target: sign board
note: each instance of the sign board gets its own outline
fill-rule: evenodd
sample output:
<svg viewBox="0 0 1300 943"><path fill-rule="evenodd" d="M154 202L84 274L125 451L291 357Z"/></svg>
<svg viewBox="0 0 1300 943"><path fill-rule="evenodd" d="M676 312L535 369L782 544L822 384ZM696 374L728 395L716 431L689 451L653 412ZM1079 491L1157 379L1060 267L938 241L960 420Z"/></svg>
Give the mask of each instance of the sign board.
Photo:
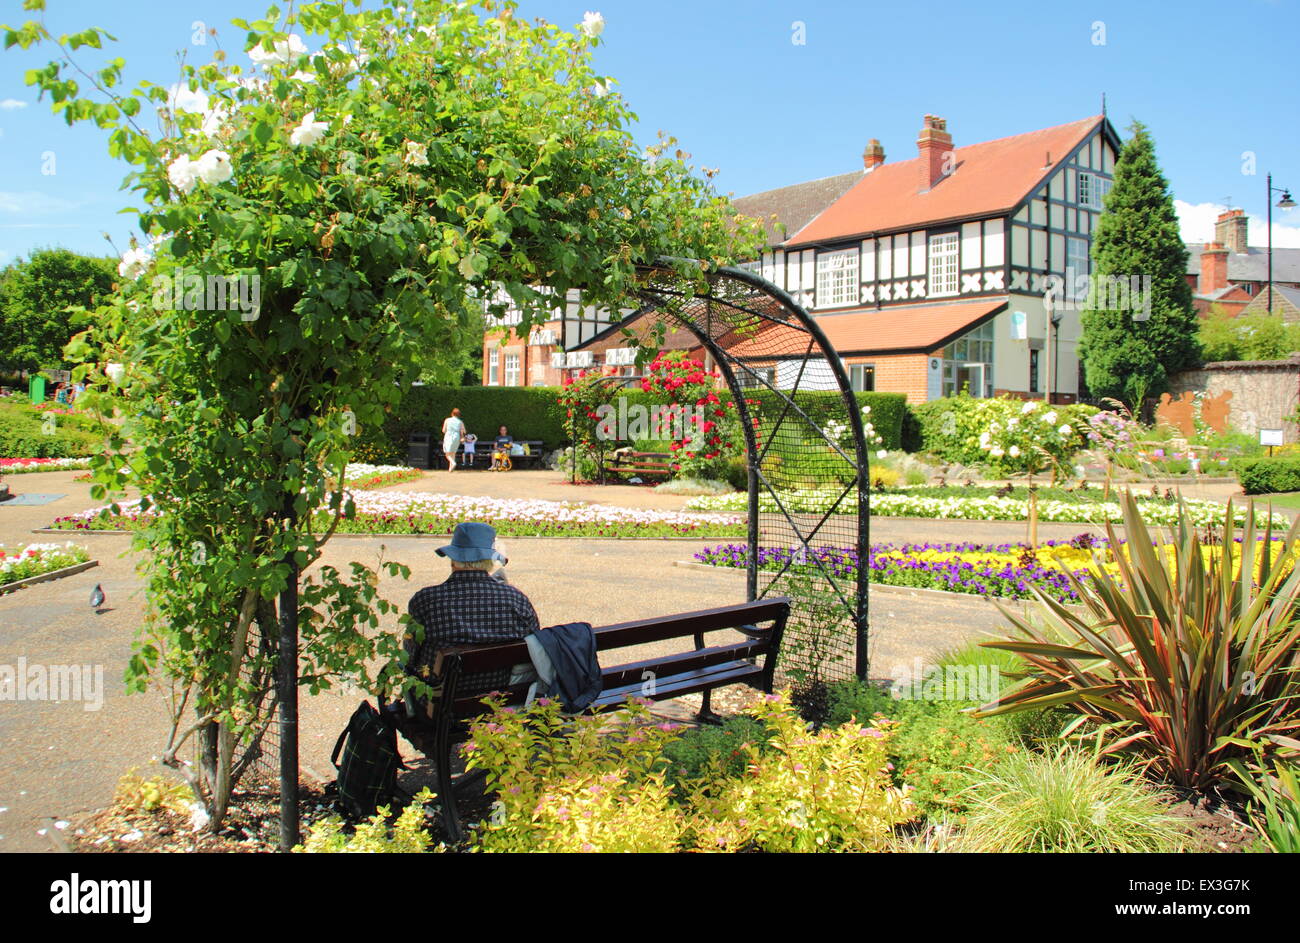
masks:
<svg viewBox="0 0 1300 943"><path fill-rule="evenodd" d="M1261 428L1259 431L1259 441L1262 446L1280 446L1284 444L1283 439L1283 429L1267 429Z"/></svg>
<svg viewBox="0 0 1300 943"><path fill-rule="evenodd" d="M1011 339L1016 340L1027 340L1028 336L1028 316L1026 312L1017 310L1012 312L1010 316Z"/></svg>

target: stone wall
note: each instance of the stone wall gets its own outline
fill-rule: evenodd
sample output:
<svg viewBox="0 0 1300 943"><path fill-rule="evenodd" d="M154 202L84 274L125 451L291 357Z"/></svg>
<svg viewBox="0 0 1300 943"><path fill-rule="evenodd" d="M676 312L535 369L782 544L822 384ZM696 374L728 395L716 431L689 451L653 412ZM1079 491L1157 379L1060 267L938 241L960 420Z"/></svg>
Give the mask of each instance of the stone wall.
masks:
<svg viewBox="0 0 1300 943"><path fill-rule="evenodd" d="M1205 364L1199 369L1182 372L1171 378L1171 392L1175 398L1185 393L1201 393L1217 398L1226 392L1230 393L1228 420L1231 429L1255 436L1260 428L1283 428L1285 442L1300 442L1300 426L1288 420L1300 405L1300 356L1294 354L1291 359L1279 361L1214 362Z"/></svg>

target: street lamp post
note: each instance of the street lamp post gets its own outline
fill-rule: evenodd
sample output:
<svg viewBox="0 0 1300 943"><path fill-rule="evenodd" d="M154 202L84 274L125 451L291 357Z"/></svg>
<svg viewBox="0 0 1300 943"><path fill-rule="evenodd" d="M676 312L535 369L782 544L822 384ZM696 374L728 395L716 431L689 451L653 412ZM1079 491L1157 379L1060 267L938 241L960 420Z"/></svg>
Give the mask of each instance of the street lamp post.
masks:
<svg viewBox="0 0 1300 943"><path fill-rule="evenodd" d="M1272 197L1274 192L1282 193L1281 199L1275 204L1281 209L1292 209L1296 204L1287 188L1273 188L1271 173L1267 175L1267 284L1266 313L1271 314L1273 307L1273 267L1272 244L1272 210L1273 206Z"/></svg>

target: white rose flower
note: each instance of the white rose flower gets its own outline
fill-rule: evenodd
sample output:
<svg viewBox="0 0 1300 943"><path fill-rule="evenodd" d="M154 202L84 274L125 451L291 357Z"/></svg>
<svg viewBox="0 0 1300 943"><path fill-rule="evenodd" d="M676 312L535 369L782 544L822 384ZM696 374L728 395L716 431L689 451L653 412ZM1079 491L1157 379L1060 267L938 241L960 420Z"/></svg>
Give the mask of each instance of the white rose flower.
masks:
<svg viewBox="0 0 1300 943"><path fill-rule="evenodd" d="M259 44L248 52L249 58L258 65L285 64L307 54L308 50L302 39L296 34L290 34L287 40L276 41L273 45L273 51L268 51Z"/></svg>
<svg viewBox="0 0 1300 943"><path fill-rule="evenodd" d="M1012 445L1008 451L1008 454L1013 458L1020 457L1021 451L1018 446Z"/></svg>
<svg viewBox="0 0 1300 943"><path fill-rule="evenodd" d="M1031 412L1037 409L1038 405L1038 401L1034 400L1030 400L1025 403L1021 410L1022 415L1026 415Z"/></svg>
<svg viewBox="0 0 1300 943"><path fill-rule="evenodd" d="M217 184L229 180L233 174L233 168L230 162L229 154L220 150L213 149L206 152L192 165L197 176L207 184Z"/></svg>
<svg viewBox="0 0 1300 943"><path fill-rule="evenodd" d="M865 416L870 415L871 411L871 407L868 405L864 405L862 408L862 414Z"/></svg>
<svg viewBox="0 0 1300 943"><path fill-rule="evenodd" d="M877 450L876 457L879 459L884 459L888 456L888 451L884 449Z"/></svg>
<svg viewBox="0 0 1300 943"><path fill-rule="evenodd" d="M315 83L317 79L315 75L302 70L298 70L290 76L294 80L305 83Z"/></svg>
<svg viewBox="0 0 1300 943"><path fill-rule="evenodd" d="M290 135L290 142L292 146L310 146L318 142L329 128L329 122L319 122L315 120L316 112L310 111L304 117L300 125L293 130Z"/></svg>
<svg viewBox="0 0 1300 943"><path fill-rule="evenodd" d="M130 249L123 255L118 267L119 275L125 278L134 279L138 278L147 268L151 258L151 254L148 249L136 246Z"/></svg>
<svg viewBox="0 0 1300 943"><path fill-rule="evenodd" d="M427 155L427 145L408 140L405 143L405 153L403 157L403 162L410 166L414 167L429 166L429 161Z"/></svg>
<svg viewBox="0 0 1300 943"><path fill-rule="evenodd" d="M990 450L991 455L996 458L1001 458L1005 454L1004 449L1000 447L995 447Z"/></svg>
<svg viewBox="0 0 1300 943"><path fill-rule="evenodd" d="M191 193L198 181L198 176L195 162L187 155L182 155L170 163L168 167L168 179L177 189L186 194Z"/></svg>
<svg viewBox="0 0 1300 943"><path fill-rule="evenodd" d="M1063 424L1058 429L1059 433L1063 436L1068 436L1072 434L1072 427L1068 424Z"/></svg>
<svg viewBox="0 0 1300 943"><path fill-rule="evenodd" d="M1007 420L1006 424L1008 429L1013 429L1017 426L1019 422L1019 418L1013 416Z"/></svg>
<svg viewBox="0 0 1300 943"><path fill-rule="evenodd" d="M126 369L122 363L108 363L105 367L105 374L112 383L117 384L121 383Z"/></svg>
<svg viewBox="0 0 1300 943"><path fill-rule="evenodd" d="M605 22L603 16L598 12L586 11L580 29L587 37L596 37L602 34L605 27Z"/></svg>
<svg viewBox="0 0 1300 943"><path fill-rule="evenodd" d="M1051 425L1055 423L1057 416L1056 411L1052 410L1043 415L1043 421L1048 424Z"/></svg>
<svg viewBox="0 0 1300 943"><path fill-rule="evenodd" d="M174 112L178 111L195 114L201 114L209 110L209 100L207 94L201 89L191 90L187 84L178 84L171 87L169 91L168 102L169 109Z"/></svg>

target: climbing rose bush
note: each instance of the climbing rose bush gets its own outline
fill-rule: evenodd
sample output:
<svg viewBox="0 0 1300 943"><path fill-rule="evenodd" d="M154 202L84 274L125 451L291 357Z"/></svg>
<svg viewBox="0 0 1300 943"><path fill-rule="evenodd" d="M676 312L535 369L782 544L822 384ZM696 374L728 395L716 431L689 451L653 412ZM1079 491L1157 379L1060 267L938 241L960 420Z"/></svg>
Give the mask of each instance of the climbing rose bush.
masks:
<svg viewBox="0 0 1300 943"><path fill-rule="evenodd" d="M604 20L570 30L517 16L514 3L382 0L366 4L306 3L234 23L239 38L205 62L187 63L169 80L125 83L126 63L97 53L113 38L96 28L55 37L43 23L44 0L24 0L32 20L0 29L6 47L54 46L54 59L26 77L70 125L90 121L106 132L110 155L123 159L140 233L123 251L118 291L67 349L79 380L93 380L84 407L122 418L95 470L99 500L129 483L159 509L137 533L149 606L127 679L133 690L159 683L169 691L171 731L161 758L188 779L219 829L232 790L273 716L271 690L279 636L277 595L299 580L355 505L339 482L362 429L378 426L438 350L449 355L432 366L451 374L468 331L512 300L526 310L523 333L577 288L587 304L617 309L637 283L638 265L663 257L703 261L673 263L686 294L703 282L703 267L752 255L760 240L758 223L741 219L664 139L645 153L630 137L634 114L592 62ZM373 631L396 608L378 595L375 567L311 568L299 595L300 680L315 691L344 677L373 690L379 669L400 657L399 633ZM189 764L177 752L197 740L198 763ZM406 576L406 567L387 561L389 575Z"/></svg>

